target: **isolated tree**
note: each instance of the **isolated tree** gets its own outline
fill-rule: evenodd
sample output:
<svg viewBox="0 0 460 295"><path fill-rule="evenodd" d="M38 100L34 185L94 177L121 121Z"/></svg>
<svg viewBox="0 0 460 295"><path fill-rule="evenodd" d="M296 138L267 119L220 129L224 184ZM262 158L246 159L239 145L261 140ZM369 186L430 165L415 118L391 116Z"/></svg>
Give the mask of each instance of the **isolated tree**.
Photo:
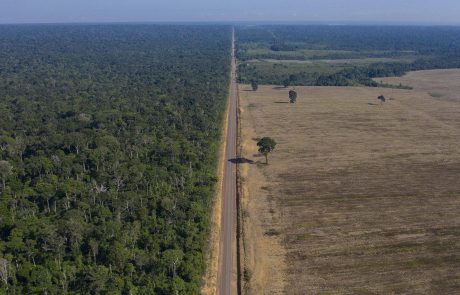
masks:
<svg viewBox="0 0 460 295"><path fill-rule="evenodd" d="M289 79L290 85L294 85L298 79L297 75L293 74L292 73L289 77Z"/></svg>
<svg viewBox="0 0 460 295"><path fill-rule="evenodd" d="M275 140L269 137L264 137L257 142L257 146L259 147L258 151L264 155L266 160L266 164L268 164L268 154L272 152L275 148L277 143L276 142Z"/></svg>
<svg viewBox="0 0 460 295"><path fill-rule="evenodd" d="M2 161L4 160L0 161L0 177L2 181L2 187L3 191L5 190L6 186L6 179L12 172L12 167L8 161Z"/></svg>
<svg viewBox="0 0 460 295"><path fill-rule="evenodd" d="M257 81L253 80L252 82L251 80L251 86L253 91L257 91L258 89L258 85Z"/></svg>
<svg viewBox="0 0 460 295"><path fill-rule="evenodd" d="M386 99L383 95L380 95L378 98L378 99L381 103L381 104L385 103Z"/></svg>
<svg viewBox="0 0 460 295"><path fill-rule="evenodd" d="M291 91L290 89L289 94L290 103L296 103L297 97L298 96L296 91L292 90Z"/></svg>
<svg viewBox="0 0 460 295"><path fill-rule="evenodd" d="M291 81L289 79L285 79L283 82L283 86L286 88L291 85Z"/></svg>

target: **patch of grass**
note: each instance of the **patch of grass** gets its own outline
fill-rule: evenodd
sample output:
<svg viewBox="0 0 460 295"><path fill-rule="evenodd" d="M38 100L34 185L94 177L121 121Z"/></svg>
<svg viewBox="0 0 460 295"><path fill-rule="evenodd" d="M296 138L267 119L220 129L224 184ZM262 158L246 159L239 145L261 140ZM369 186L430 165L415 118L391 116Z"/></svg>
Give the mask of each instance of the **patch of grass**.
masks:
<svg viewBox="0 0 460 295"><path fill-rule="evenodd" d="M435 92L430 92L429 95L434 98L440 98L444 96L443 94Z"/></svg>
<svg viewBox="0 0 460 295"><path fill-rule="evenodd" d="M242 216L243 218L247 218L251 215L250 214L248 210L243 208L241 211L242 212Z"/></svg>
<svg viewBox="0 0 460 295"><path fill-rule="evenodd" d="M245 267L243 273L243 281L244 279L245 283L249 283L250 282L252 277L252 273L249 269Z"/></svg>
<svg viewBox="0 0 460 295"><path fill-rule="evenodd" d="M301 60L342 59L353 59L376 58L388 58L388 56L394 56L395 58L402 57L412 57L414 53L401 51L401 52L378 50L362 50L358 51L348 50L334 50L323 48L312 49L304 48L307 44L301 43L296 44L298 48L296 50L286 51L274 51L270 49L268 44L262 43L245 43L240 45L239 57L243 60L260 59L269 59L288 60L292 59Z"/></svg>
<svg viewBox="0 0 460 295"><path fill-rule="evenodd" d="M270 236L277 236L281 233L277 230L273 229L269 229L269 230L265 232L265 235Z"/></svg>

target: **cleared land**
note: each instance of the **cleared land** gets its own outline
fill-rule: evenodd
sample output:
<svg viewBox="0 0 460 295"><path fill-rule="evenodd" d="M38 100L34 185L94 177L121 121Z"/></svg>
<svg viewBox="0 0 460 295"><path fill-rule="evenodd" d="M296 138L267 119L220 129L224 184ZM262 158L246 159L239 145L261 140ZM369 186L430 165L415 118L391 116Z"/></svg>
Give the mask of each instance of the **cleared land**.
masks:
<svg viewBox="0 0 460 295"><path fill-rule="evenodd" d="M287 104L288 89L262 85L257 92L247 91L250 86L240 85L242 132L242 142L244 198L246 264L251 275L248 294L458 294L460 287L460 151L460 70L415 72L401 78L381 79L386 82L413 86L414 90L379 89L371 88L296 87L299 96L297 105ZM278 143L277 149L270 157L270 166L262 165L263 159L256 153L255 138L271 135ZM381 106L376 99L381 93L387 97L387 102Z"/></svg>
<svg viewBox="0 0 460 295"><path fill-rule="evenodd" d="M309 60L288 60L266 59L256 59L247 61L250 63L255 63L259 62L289 64L291 63L296 64L307 64L312 65L324 63L327 64L346 64L363 65L375 63L379 63L409 62L415 59L403 58L351 58L349 59L331 59Z"/></svg>

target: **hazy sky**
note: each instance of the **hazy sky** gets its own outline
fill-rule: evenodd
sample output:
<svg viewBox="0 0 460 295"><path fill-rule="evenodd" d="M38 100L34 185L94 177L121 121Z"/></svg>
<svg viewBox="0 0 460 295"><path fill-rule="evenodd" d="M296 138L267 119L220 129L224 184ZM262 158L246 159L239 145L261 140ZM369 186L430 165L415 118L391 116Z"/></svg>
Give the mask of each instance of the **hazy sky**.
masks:
<svg viewBox="0 0 460 295"><path fill-rule="evenodd" d="M451 23L460 24L460 0L311 0L0 0L0 23L71 22L146 22L169 21L297 21L316 22L320 21L335 22L346 22L353 21L364 22Z"/></svg>

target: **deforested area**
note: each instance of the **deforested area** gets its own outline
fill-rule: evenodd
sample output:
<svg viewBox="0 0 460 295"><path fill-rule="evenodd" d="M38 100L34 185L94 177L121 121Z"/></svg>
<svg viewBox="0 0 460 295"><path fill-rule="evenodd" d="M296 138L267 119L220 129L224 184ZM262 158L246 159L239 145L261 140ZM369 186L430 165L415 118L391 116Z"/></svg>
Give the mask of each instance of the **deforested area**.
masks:
<svg viewBox="0 0 460 295"><path fill-rule="evenodd" d="M230 66L231 30L230 26L119 25L3 25L0 29L0 294L197 294L205 265L204 257L214 185L216 181L215 168L221 126L227 97Z"/></svg>
<svg viewBox="0 0 460 295"><path fill-rule="evenodd" d="M262 85L254 92L249 85L240 85L242 137L241 171L244 195L243 204L245 243L246 294L457 294L460 287L460 220L458 216L460 208L460 151L458 147L460 135L460 70L414 71L403 77L382 79L387 84L407 83L413 90L360 87L295 87L297 101L290 104L289 95L291 89L273 85ZM256 146L258 139L269 136L277 142L275 150L269 154L269 165Z"/></svg>

